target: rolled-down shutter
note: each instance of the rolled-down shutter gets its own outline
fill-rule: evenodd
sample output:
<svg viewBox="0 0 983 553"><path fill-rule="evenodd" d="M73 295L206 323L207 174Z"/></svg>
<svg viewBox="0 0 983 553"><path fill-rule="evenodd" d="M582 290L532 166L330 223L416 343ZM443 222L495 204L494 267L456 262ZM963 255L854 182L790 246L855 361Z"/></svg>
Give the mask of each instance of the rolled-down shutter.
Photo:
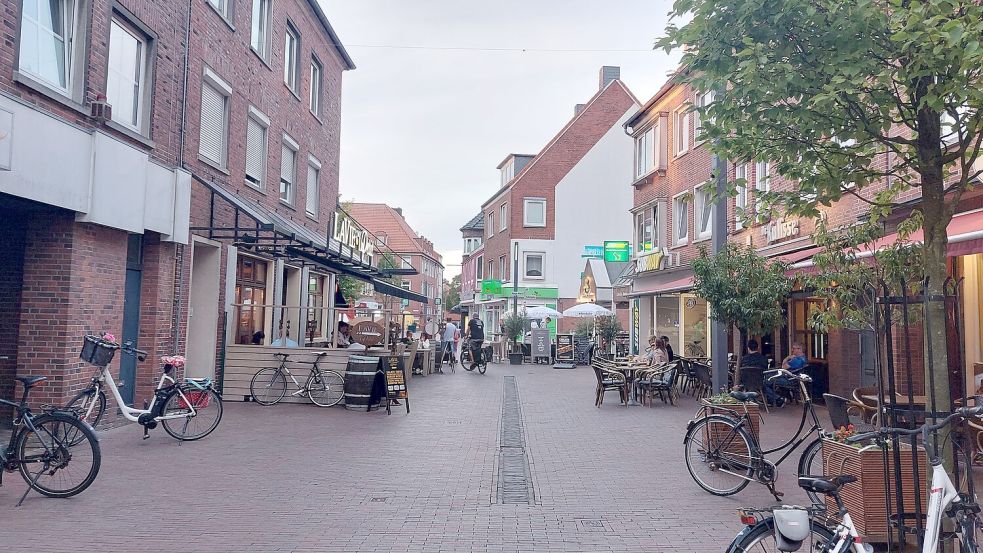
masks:
<svg viewBox="0 0 983 553"><path fill-rule="evenodd" d="M266 137L266 129L251 117L247 121L246 175L248 180L257 186L262 186L265 179Z"/></svg>
<svg viewBox="0 0 983 553"><path fill-rule="evenodd" d="M319 208L319 188L318 184L319 172L315 166L308 164L307 181L306 211L312 215L317 216Z"/></svg>
<svg viewBox="0 0 983 553"><path fill-rule="evenodd" d="M226 106L227 98L215 88L206 82L202 86L200 137L199 154L220 165L225 165L226 119Z"/></svg>
<svg viewBox="0 0 983 553"><path fill-rule="evenodd" d="M295 160L296 152L285 144L282 145L281 166L281 178L280 195L282 200L293 203L293 189Z"/></svg>

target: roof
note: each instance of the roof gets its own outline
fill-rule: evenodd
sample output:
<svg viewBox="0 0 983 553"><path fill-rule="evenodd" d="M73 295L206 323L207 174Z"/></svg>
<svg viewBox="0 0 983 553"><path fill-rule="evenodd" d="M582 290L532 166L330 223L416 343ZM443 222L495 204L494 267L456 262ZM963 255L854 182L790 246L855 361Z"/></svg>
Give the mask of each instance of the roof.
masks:
<svg viewBox="0 0 983 553"><path fill-rule="evenodd" d="M397 209L382 203L353 203L346 206L346 211L362 226L377 237L386 236L385 246L396 253L416 253L425 254L440 262L442 257L432 250L428 251L421 246L422 238L406 221Z"/></svg>
<svg viewBox="0 0 983 553"><path fill-rule="evenodd" d="M681 73L681 69L677 69L670 74L667 80L657 92L643 105L639 109L624 125L625 129L632 128L643 119L647 116L649 109L659 101L674 88L678 85L682 84L676 79Z"/></svg>
<svg viewBox="0 0 983 553"><path fill-rule="evenodd" d="M320 6L318 0L308 0L308 3L316 16L324 28L329 38L349 71L355 69L355 65L342 43L340 39L334 30Z"/></svg>
<svg viewBox="0 0 983 553"><path fill-rule="evenodd" d="M463 231L468 230L484 230L484 218L482 213L479 213L463 226L459 230Z"/></svg>
<svg viewBox="0 0 983 553"><path fill-rule="evenodd" d="M531 158L535 157L535 154L524 154L510 153L498 164L497 169L501 169L510 159L518 157L526 157Z"/></svg>

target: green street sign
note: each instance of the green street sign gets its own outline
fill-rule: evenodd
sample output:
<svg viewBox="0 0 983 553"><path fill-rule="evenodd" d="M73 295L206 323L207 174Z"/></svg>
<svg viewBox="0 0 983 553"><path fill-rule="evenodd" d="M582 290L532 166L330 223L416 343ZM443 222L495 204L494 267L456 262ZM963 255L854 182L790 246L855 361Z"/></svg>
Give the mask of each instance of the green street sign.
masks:
<svg viewBox="0 0 983 553"><path fill-rule="evenodd" d="M502 288L502 281L493 279L486 279L482 281L481 289L481 293L487 295L497 296L501 296L503 291Z"/></svg>
<svg viewBox="0 0 983 553"><path fill-rule="evenodd" d="M604 260L614 262L630 262L631 254L630 242L626 241L604 241Z"/></svg>

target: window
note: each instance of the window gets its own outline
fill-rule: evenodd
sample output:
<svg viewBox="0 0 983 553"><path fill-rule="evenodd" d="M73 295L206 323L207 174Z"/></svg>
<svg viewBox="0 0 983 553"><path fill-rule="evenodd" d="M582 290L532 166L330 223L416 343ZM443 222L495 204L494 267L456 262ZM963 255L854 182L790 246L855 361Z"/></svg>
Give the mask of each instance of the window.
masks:
<svg viewBox="0 0 983 553"><path fill-rule="evenodd" d="M487 271L486 272L487 278L494 280L495 278L495 265L494 260L489 260L488 263Z"/></svg>
<svg viewBox="0 0 983 553"><path fill-rule="evenodd" d="M487 236L491 238L494 234L494 212L487 213L486 229L487 227Z"/></svg>
<svg viewBox="0 0 983 553"><path fill-rule="evenodd" d="M634 216L636 220L635 239L635 249L637 253L647 252L654 248L654 208L647 208Z"/></svg>
<svg viewBox="0 0 983 553"><path fill-rule="evenodd" d="M271 0L253 0L252 7L251 36L251 45L254 51L264 60L269 61L270 47L270 18Z"/></svg>
<svg viewBox="0 0 983 553"><path fill-rule="evenodd" d="M235 301L237 310L236 321L236 344L251 344L256 333L264 330L265 320L265 299L267 275L267 262L247 256L239 256L237 260L237 266L235 290Z"/></svg>
<svg viewBox="0 0 983 553"><path fill-rule="evenodd" d="M503 203L500 207L499 213L500 225L500 230L504 231L507 227L507 204Z"/></svg>
<svg viewBox="0 0 983 553"><path fill-rule="evenodd" d="M675 155L678 156L689 150L689 128L690 112L684 109L681 109L674 112L674 147Z"/></svg>
<svg viewBox="0 0 983 553"><path fill-rule="evenodd" d="M675 197L673 200L673 213L674 245L678 246L686 244L689 239L689 201L685 193Z"/></svg>
<svg viewBox="0 0 983 553"><path fill-rule="evenodd" d="M636 164L635 175L637 179L648 174L656 168L656 156L658 140L658 135L657 128L654 126L641 135L635 138L635 158Z"/></svg>
<svg viewBox="0 0 983 553"><path fill-rule="evenodd" d="M464 249L464 254L469 254L473 252L478 249L481 245L481 238L475 237L465 238Z"/></svg>
<svg viewBox="0 0 983 553"><path fill-rule="evenodd" d="M231 5L232 0L207 0L210 5L212 5L215 10L226 19L230 19L230 11Z"/></svg>
<svg viewBox="0 0 983 553"><path fill-rule="evenodd" d="M265 187L267 155L267 129L269 121L266 117L251 107L247 121L246 156L245 177L246 183L261 190Z"/></svg>
<svg viewBox="0 0 983 553"><path fill-rule="evenodd" d="M508 265L506 260L506 256L502 255L499 259L499 266L500 276L502 280L506 280L508 277Z"/></svg>
<svg viewBox="0 0 983 553"><path fill-rule="evenodd" d="M476 280L482 281L484 273L484 263L483 256L478 256L476 263Z"/></svg>
<svg viewBox="0 0 983 553"><path fill-rule="evenodd" d="M525 269L525 278L530 279L544 279L544 253L525 253L525 261L524 265Z"/></svg>
<svg viewBox="0 0 983 553"><path fill-rule="evenodd" d="M74 73L73 68L76 55L76 24L82 11L78 0L23 0L18 70L38 79L47 85L71 96L74 83Z"/></svg>
<svg viewBox="0 0 983 553"><path fill-rule="evenodd" d="M807 358L811 360L816 359L827 359L828 335L815 330L810 323L815 314L823 309L823 303L819 299L806 299L793 299L791 306L792 332L793 342L801 343L804 347Z"/></svg>
<svg viewBox="0 0 983 553"><path fill-rule="evenodd" d="M282 144L281 153L280 200L293 206L295 194L295 188L297 145L286 134Z"/></svg>
<svg viewBox="0 0 983 553"><path fill-rule="evenodd" d="M299 61L300 43L299 34L288 21L285 36L284 59L284 83L296 94L298 94L299 88L299 81L298 77L299 69Z"/></svg>
<svg viewBox="0 0 983 553"><path fill-rule="evenodd" d="M546 227L546 200L535 198L524 198L524 226L529 227Z"/></svg>
<svg viewBox="0 0 983 553"><path fill-rule="evenodd" d="M308 215L317 218L319 211L319 174L321 166L320 162L311 156L308 161L307 171L306 192L306 211Z"/></svg>
<svg viewBox="0 0 983 553"><path fill-rule="evenodd" d="M410 257L401 257L401 268L404 269L413 269L412 260Z"/></svg>
<svg viewBox="0 0 983 553"><path fill-rule="evenodd" d="M712 234L712 204L707 184L695 188L696 238L699 240L710 238Z"/></svg>
<svg viewBox="0 0 983 553"><path fill-rule="evenodd" d="M514 177L514 158L508 161L501 169L501 185L504 186L510 182Z"/></svg>
<svg viewBox="0 0 983 553"><path fill-rule="evenodd" d="M115 18L111 22L107 72L106 95L107 101L112 107L112 120L137 132L144 133L145 123L145 95L148 90L147 84L148 63L147 48L148 40L146 36L122 21Z"/></svg>
<svg viewBox="0 0 983 553"><path fill-rule="evenodd" d="M308 313L307 334L309 338L322 337L328 335L325 331L324 300L324 290L326 277L312 273L309 275L308 298Z"/></svg>
<svg viewBox="0 0 983 553"><path fill-rule="evenodd" d="M705 110L713 101L713 91L709 91L697 95L695 104L698 110L693 111L694 125L693 123L696 140L701 141L705 139L700 136L703 129L703 114L699 111L700 109ZM712 118L707 120L712 122Z"/></svg>
<svg viewBox="0 0 983 553"><path fill-rule="evenodd" d="M317 58L312 58L310 73L310 111L317 117L321 117L321 111L322 67Z"/></svg>
<svg viewBox="0 0 983 553"><path fill-rule="evenodd" d="M770 188L770 171L768 161L757 161L755 165L755 214L758 222L766 221L768 217L765 212L767 207L763 200L762 194L768 192Z"/></svg>
<svg viewBox="0 0 983 553"><path fill-rule="evenodd" d="M411 282L408 280L402 280L401 283L401 288L408 291L411 290Z"/></svg>
<svg viewBox="0 0 983 553"><path fill-rule="evenodd" d="M735 200L735 229L739 230L743 228L744 224L745 214L748 204L747 187L748 181L747 168L747 164L738 164L735 168L735 177L737 181L737 194Z"/></svg>
<svg viewBox="0 0 983 553"><path fill-rule="evenodd" d="M199 154L206 160L222 168L226 168L227 160L227 145L230 97L232 92L231 88L206 68L202 86Z"/></svg>

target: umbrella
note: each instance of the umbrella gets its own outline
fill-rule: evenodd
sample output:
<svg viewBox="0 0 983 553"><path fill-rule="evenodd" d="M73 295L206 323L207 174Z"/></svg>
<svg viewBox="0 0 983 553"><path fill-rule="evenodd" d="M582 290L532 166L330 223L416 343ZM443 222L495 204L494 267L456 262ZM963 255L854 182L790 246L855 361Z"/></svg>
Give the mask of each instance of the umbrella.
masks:
<svg viewBox="0 0 983 553"><path fill-rule="evenodd" d="M545 306L537 306L533 307L525 308L525 317L528 319L539 320L547 317L554 318L559 318L563 316L563 314L556 310Z"/></svg>
<svg viewBox="0 0 983 553"><path fill-rule="evenodd" d="M564 311L562 315L566 317L587 318L613 314L611 311L601 306L591 303L583 303L574 306Z"/></svg>

